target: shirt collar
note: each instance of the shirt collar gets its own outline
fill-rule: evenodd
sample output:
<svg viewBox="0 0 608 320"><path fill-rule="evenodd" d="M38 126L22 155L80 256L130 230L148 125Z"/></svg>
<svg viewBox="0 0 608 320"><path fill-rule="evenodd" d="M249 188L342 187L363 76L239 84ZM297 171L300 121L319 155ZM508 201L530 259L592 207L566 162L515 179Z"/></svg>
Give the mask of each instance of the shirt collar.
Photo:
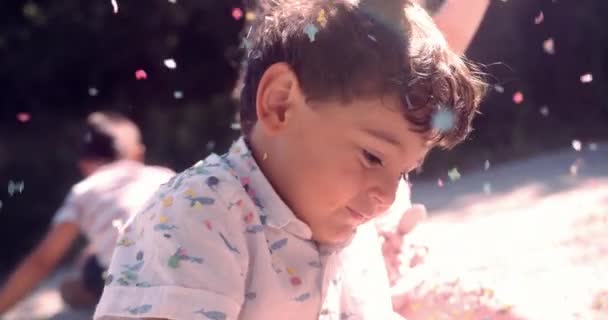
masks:
<svg viewBox="0 0 608 320"><path fill-rule="evenodd" d="M265 176L258 165L244 137L240 137L232 146L229 151L223 157L229 167L233 169L245 190L254 203L258 206L262 213L260 217L263 223L271 227L282 229L294 235L307 240L312 240L312 233L308 225L297 218L293 212L279 196Z"/></svg>

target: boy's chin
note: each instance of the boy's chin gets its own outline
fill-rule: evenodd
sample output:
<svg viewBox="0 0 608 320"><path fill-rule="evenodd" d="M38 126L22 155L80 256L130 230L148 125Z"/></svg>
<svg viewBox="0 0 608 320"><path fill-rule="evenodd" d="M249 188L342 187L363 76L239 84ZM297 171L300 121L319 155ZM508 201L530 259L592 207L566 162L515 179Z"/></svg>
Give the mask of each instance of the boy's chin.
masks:
<svg viewBox="0 0 608 320"><path fill-rule="evenodd" d="M327 232L324 234L313 234L313 239L321 245L339 248L348 246L352 241L356 233L356 229L352 229L350 230L342 230L338 232Z"/></svg>

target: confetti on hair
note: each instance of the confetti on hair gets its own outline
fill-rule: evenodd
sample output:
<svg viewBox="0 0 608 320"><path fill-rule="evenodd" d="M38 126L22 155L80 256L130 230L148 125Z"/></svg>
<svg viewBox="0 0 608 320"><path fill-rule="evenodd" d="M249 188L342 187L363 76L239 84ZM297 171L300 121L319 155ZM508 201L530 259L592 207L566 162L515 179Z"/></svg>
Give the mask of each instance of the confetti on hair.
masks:
<svg viewBox="0 0 608 320"><path fill-rule="evenodd" d="M147 79L147 75L146 71L142 69L138 69L137 71L136 69L135 76L136 80L143 80Z"/></svg>
<svg viewBox="0 0 608 320"><path fill-rule="evenodd" d="M174 59L170 58L163 60L164 65L169 69L175 69L177 66L176 61Z"/></svg>
<svg viewBox="0 0 608 320"><path fill-rule="evenodd" d="M524 96L522 92L518 91L516 92L515 92L513 96L513 100L515 104L521 104L524 100Z"/></svg>
<svg viewBox="0 0 608 320"><path fill-rule="evenodd" d="M316 34L319 30L318 29L314 24L310 23L304 27L304 33L306 33L309 38L310 42L314 42L315 40Z"/></svg>
<svg viewBox="0 0 608 320"><path fill-rule="evenodd" d="M540 110L541 115L545 117L547 117L549 114L549 108L546 106L542 106Z"/></svg>
<svg viewBox="0 0 608 320"><path fill-rule="evenodd" d="M504 87L501 87L503 86L497 84L497 85L494 86L495 91L497 91L499 93L503 93L504 91Z"/></svg>
<svg viewBox="0 0 608 320"><path fill-rule="evenodd" d="M580 141L578 140L573 140L572 142L572 146L574 150L579 151L581 151L582 145Z"/></svg>
<svg viewBox="0 0 608 320"><path fill-rule="evenodd" d="M593 81L593 77L592 74L588 73L587 74L583 74L580 78L580 81L583 83L591 83Z"/></svg>
<svg viewBox="0 0 608 320"><path fill-rule="evenodd" d="M31 119L31 115L30 114L25 112L22 112L17 114L17 120L23 123L27 122Z"/></svg>
<svg viewBox="0 0 608 320"><path fill-rule="evenodd" d="M543 11L540 11L538 15L538 16L535 17L534 22L537 25L541 24L544 20L544 15Z"/></svg>
<svg viewBox="0 0 608 320"><path fill-rule="evenodd" d="M318 15L317 20L317 21L321 27L325 28L327 23L326 13L324 9L321 9Z"/></svg>
<svg viewBox="0 0 608 320"><path fill-rule="evenodd" d="M461 174L459 173L457 168L452 168L448 173L448 175L451 181L455 181L461 178Z"/></svg>
<svg viewBox="0 0 608 320"><path fill-rule="evenodd" d="M239 20L243 17L243 13L242 9L241 9L237 7L232 9L232 17L236 20L238 21Z"/></svg>
<svg viewBox="0 0 608 320"><path fill-rule="evenodd" d="M435 112L432 116L432 127L437 130L441 133L447 132L453 129L456 121L455 120L456 116L454 115L453 111L443 108L441 108Z"/></svg>
<svg viewBox="0 0 608 320"><path fill-rule="evenodd" d="M555 54L555 46L553 38L549 38L543 42L543 48L546 53L551 55Z"/></svg>
<svg viewBox="0 0 608 320"><path fill-rule="evenodd" d="M89 87L91 88L88 88L88 94L91 96L97 96L99 92L97 88L93 87Z"/></svg>
<svg viewBox="0 0 608 320"><path fill-rule="evenodd" d="M177 90L173 92L173 95L175 99L182 99L183 97L183 92L179 90Z"/></svg>
<svg viewBox="0 0 608 320"><path fill-rule="evenodd" d="M111 2L113 9L113 13L116 14L117 14L119 9L118 4L116 0L111 0Z"/></svg>

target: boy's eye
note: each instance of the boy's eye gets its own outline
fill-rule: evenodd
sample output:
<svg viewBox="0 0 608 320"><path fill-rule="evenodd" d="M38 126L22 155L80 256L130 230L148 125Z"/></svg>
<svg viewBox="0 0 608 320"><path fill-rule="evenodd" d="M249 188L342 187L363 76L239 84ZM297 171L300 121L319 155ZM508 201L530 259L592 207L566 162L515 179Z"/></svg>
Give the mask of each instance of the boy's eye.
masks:
<svg viewBox="0 0 608 320"><path fill-rule="evenodd" d="M377 165L381 166L383 165L382 160L377 157L366 150L363 150L363 155L365 159L370 166L374 166Z"/></svg>

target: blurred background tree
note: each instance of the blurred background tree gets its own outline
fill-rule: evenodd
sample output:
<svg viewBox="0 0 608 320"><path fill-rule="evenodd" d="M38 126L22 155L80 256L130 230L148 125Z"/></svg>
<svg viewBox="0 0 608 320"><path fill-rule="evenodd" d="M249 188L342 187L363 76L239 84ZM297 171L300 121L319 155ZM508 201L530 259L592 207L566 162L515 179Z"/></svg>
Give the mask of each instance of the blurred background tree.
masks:
<svg viewBox="0 0 608 320"><path fill-rule="evenodd" d="M4 232L0 233L0 271L10 267L39 239L70 187L80 178L75 167L77 145L81 137L81 122L90 111L101 109L122 111L141 125L148 150L148 162L182 170L210 152L223 152L239 132L231 128L237 104L231 97L242 55L240 34L245 18L241 2L236 0L118 0L118 13L114 14L111 0L65 1L0 1L0 208ZM471 59L485 64L492 86L470 140L450 152L435 151L429 158L423 172L413 179L435 179L446 176L449 169L456 166L463 173L482 168L486 159L495 164L570 145L574 138L584 142L608 139L608 2L601 0L494 0L468 54ZM5 191L9 181L24 181L24 191L11 196ZM166 59L174 59L177 68L172 69L164 65ZM146 79L136 80L135 72L145 70ZM436 9L441 1L428 0L429 9ZM520 92L523 100L516 104L513 96ZM580 80L586 73L592 76L592 82ZM553 40L553 50L547 47L548 40Z"/></svg>

